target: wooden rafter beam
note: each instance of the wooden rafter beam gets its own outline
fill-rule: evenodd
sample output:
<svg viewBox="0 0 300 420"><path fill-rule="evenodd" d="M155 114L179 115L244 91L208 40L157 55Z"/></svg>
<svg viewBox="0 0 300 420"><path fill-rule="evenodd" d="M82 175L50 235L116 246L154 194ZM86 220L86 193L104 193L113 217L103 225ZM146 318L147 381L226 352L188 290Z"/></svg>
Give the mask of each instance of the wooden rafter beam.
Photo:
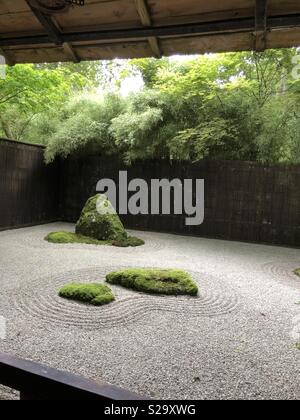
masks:
<svg viewBox="0 0 300 420"><path fill-rule="evenodd" d="M29 6L32 12L44 29L49 37L55 44L60 45L63 43L61 39L61 33L52 19L51 16L46 15L39 10L32 6L29 0L26 0L27 5Z"/></svg>
<svg viewBox="0 0 300 420"><path fill-rule="evenodd" d="M152 51L157 59L162 57L162 55L158 39L155 37L149 37L148 40L150 46Z"/></svg>
<svg viewBox="0 0 300 420"><path fill-rule="evenodd" d="M258 51L263 51L266 49L267 33L267 20L268 4L268 0L256 0L255 23L255 50Z"/></svg>
<svg viewBox="0 0 300 420"><path fill-rule="evenodd" d="M73 47L71 43L69 42L63 42L62 46L67 56L69 56L70 60L74 62L74 63L78 63L81 61ZM54 23L58 30L60 34L59 37L61 43L62 41L61 35L62 33L61 29L58 24L54 18L52 18L53 23Z"/></svg>
<svg viewBox="0 0 300 420"><path fill-rule="evenodd" d="M50 39L57 45L62 45L64 50L71 60L76 63L80 62L80 60L73 48L71 43L62 41L62 32L60 29L58 24L54 18L50 16L45 14L32 6L29 0L25 0L33 13L43 27Z"/></svg>
<svg viewBox="0 0 300 420"><path fill-rule="evenodd" d="M135 0L136 8L143 26L146 27L151 27L152 25L152 20L150 10L146 0ZM161 51L157 37L153 36L147 38L151 49L155 57L159 58L163 57Z"/></svg>
<svg viewBox="0 0 300 420"><path fill-rule="evenodd" d="M237 19L220 22L202 23L182 25L144 28L130 29L107 31L96 31L67 33L61 34L62 43L85 42L103 42L107 43L118 40L124 41L128 41L139 39L147 39L150 37L171 37L190 36L224 35L227 33L238 33L251 32L255 31L255 18ZM3 34L0 40L0 48L19 46L32 46L45 45L53 43L48 35L34 35L6 38ZM290 16L276 17L269 18L267 22L267 29L286 29L296 27L300 27L300 14Z"/></svg>
<svg viewBox="0 0 300 420"><path fill-rule="evenodd" d="M63 45L64 50L66 53L71 59L74 63L79 63L81 61L77 54L76 53L73 47L69 42L65 42Z"/></svg>
<svg viewBox="0 0 300 420"><path fill-rule="evenodd" d="M139 16L143 25L144 26L148 27L152 26L152 21L148 5L146 1L147 0L135 0L136 9L137 9Z"/></svg>

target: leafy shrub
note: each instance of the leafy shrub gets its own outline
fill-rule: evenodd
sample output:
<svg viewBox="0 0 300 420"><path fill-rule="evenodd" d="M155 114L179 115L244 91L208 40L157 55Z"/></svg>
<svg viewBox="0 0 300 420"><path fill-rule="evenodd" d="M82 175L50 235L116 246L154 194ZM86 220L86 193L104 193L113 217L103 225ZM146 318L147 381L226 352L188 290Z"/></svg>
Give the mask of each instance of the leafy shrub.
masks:
<svg viewBox="0 0 300 420"><path fill-rule="evenodd" d="M110 128L111 120L122 112L122 97L115 95L107 95L101 100L96 100L91 98L75 100L67 105L65 109L61 110L62 118L54 134L50 137L45 154L46 162L52 162L56 156L65 158L74 153L91 153L93 152L107 154L112 154L116 152L114 145L114 139L110 132Z"/></svg>

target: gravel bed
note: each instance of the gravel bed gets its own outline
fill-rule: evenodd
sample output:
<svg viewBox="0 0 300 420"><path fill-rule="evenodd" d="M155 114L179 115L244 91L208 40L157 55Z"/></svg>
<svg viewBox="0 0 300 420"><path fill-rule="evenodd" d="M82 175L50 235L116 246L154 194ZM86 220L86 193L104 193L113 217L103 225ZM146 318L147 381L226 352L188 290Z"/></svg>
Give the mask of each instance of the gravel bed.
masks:
<svg viewBox="0 0 300 420"><path fill-rule="evenodd" d="M7 332L6 339L0 339L0 351L7 352L61 369L111 383L153 398L170 399L300 399L300 352L295 345L300 338L300 278L291 273L300 266L299 250L294 249L146 232L133 232L146 241L146 245L138 248L121 248L87 245L58 245L45 242L43 238L52 231L75 229L72 224L56 223L24 229L0 232L0 317L6 318ZM129 267L146 267L179 268L189 271L199 286L200 294L198 298L149 296L113 286L117 299L110 305L100 308L92 307L58 298L57 291L62 285L73 281L104 282L106 274L113 270ZM0 399L16 399L18 394L0 387Z"/></svg>

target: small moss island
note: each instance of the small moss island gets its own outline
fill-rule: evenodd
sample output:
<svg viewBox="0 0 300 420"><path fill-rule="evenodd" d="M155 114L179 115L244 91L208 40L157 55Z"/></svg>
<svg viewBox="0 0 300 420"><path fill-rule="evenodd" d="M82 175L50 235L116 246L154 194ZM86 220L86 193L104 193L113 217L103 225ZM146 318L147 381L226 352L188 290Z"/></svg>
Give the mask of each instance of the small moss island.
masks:
<svg viewBox="0 0 300 420"><path fill-rule="evenodd" d="M95 239L69 232L65 232L61 231L62 232L53 232L48 235L47 235L45 239L49 242L62 244L73 243L92 244L97 245L110 244L110 242L108 241L99 241Z"/></svg>
<svg viewBox="0 0 300 420"><path fill-rule="evenodd" d="M118 285L141 292L152 294L173 295L185 295L196 296L198 293L198 287L189 274L184 271L171 269L170 270L156 269L127 269L108 274L106 278L107 282L113 285Z"/></svg>
<svg viewBox="0 0 300 420"><path fill-rule="evenodd" d="M111 289L107 286L102 284L94 283L89 284L75 283L71 283L61 288L59 292L59 296L66 299L73 300L81 302L88 303L95 306L102 306L110 303L114 301L115 297Z"/></svg>
<svg viewBox="0 0 300 420"><path fill-rule="evenodd" d="M105 195L98 194L89 199L86 204L76 225L76 233L60 231L62 232L52 232L45 237L45 240L51 243L61 244L65 244L69 243L73 244L77 243L95 245L109 245L119 247L136 247L144 245L144 241L138 238L129 236L126 231L118 215L114 210L111 204ZM109 209L111 212L102 211Z"/></svg>

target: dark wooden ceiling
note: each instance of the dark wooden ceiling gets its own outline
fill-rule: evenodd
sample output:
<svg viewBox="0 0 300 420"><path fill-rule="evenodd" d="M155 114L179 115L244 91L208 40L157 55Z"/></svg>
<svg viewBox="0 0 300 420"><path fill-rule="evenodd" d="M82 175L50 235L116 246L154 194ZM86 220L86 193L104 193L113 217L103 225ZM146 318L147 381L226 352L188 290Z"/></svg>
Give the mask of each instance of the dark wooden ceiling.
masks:
<svg viewBox="0 0 300 420"><path fill-rule="evenodd" d="M119 58L157 57L178 54L194 54L208 52L219 52L249 50L262 50L270 48L292 47L300 45L300 0L86 0L84 6L70 6L63 13L47 14L34 7L34 0L0 0L0 52L5 56L8 63L72 61Z"/></svg>

